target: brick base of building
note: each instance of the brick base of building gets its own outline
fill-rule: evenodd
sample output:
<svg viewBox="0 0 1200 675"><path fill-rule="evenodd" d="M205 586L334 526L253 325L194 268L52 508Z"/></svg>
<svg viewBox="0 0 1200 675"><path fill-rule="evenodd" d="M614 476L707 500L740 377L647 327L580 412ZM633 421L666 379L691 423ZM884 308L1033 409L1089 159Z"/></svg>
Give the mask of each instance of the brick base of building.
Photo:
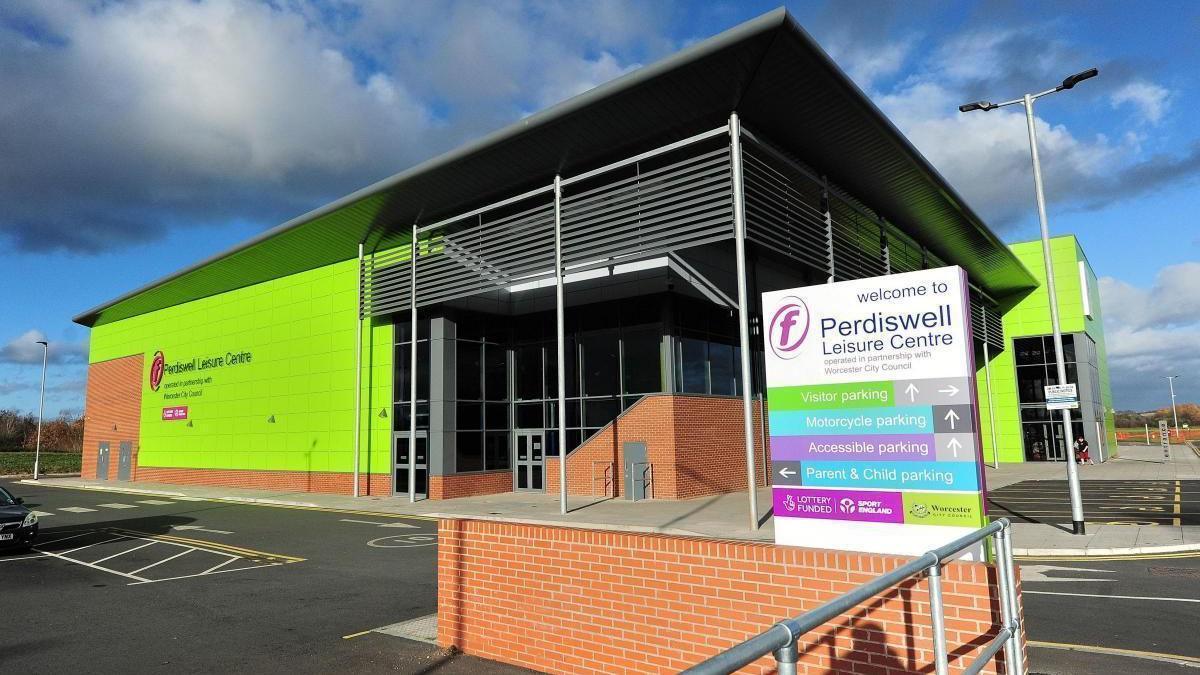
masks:
<svg viewBox="0 0 1200 675"><path fill-rule="evenodd" d="M504 470L481 473L474 473L429 477L428 498L432 500L451 499L462 497L487 495L513 491L513 474L511 470Z"/></svg>
<svg viewBox="0 0 1200 675"><path fill-rule="evenodd" d="M204 485L302 492L317 492L349 495L353 494L353 473L324 472L277 471L136 467L135 480L190 485ZM360 495L388 496L392 494L392 483L390 474L364 474L359 477Z"/></svg>
<svg viewBox="0 0 1200 675"><path fill-rule="evenodd" d="M489 521L444 519L439 522L438 559L438 644L470 654L552 673L676 673L765 630L780 619L797 616L909 561L904 557L637 533L600 531ZM800 638L798 673L930 673L934 671L927 582L913 579ZM943 583L951 671L961 672L998 631L1000 619L994 567L981 563L953 562L944 566ZM744 672L773 673L773 661L764 657ZM1004 673L1003 652L986 665L985 672Z"/></svg>

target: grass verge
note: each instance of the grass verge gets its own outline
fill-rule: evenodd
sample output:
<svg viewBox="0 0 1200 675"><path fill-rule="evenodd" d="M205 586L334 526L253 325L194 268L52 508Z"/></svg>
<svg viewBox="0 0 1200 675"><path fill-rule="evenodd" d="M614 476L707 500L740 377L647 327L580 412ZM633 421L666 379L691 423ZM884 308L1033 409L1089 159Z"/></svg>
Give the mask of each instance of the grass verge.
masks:
<svg viewBox="0 0 1200 675"><path fill-rule="evenodd" d="M75 473L80 472L82 456L80 453L42 452L40 456L39 470L40 474ZM33 474L34 452L0 452L0 475L14 475Z"/></svg>

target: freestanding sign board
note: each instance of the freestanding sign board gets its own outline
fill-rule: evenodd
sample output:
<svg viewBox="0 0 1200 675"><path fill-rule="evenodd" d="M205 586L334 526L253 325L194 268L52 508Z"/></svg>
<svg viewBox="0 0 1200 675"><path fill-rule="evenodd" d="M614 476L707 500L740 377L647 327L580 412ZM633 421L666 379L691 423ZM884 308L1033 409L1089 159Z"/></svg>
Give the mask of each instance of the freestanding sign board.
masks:
<svg viewBox="0 0 1200 675"><path fill-rule="evenodd" d="M1164 460L1169 461L1170 459L1170 440L1168 424L1166 420L1160 420L1159 425L1159 430L1160 442L1163 452Z"/></svg>
<svg viewBox="0 0 1200 675"><path fill-rule="evenodd" d="M920 555L986 524L975 402L974 367L965 272L956 266L772 292L763 295L769 428L776 543L895 554ZM980 559L982 546L968 554Z"/></svg>

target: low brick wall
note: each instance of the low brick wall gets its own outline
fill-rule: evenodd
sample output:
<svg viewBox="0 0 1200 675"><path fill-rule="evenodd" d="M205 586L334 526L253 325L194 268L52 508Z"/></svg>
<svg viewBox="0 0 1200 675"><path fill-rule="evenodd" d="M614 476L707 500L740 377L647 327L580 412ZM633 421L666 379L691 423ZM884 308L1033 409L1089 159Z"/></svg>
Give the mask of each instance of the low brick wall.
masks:
<svg viewBox="0 0 1200 675"><path fill-rule="evenodd" d="M764 630L778 620L805 612L907 561L901 557L807 549L754 543L475 520L439 521L438 566L438 643L470 654L553 673L675 673ZM799 673L929 673L933 672L927 584L913 580L803 637ZM978 563L951 563L944 568L943 585L952 671L959 671L994 636L1000 622L993 567ZM772 672L770 658L755 663L747 672ZM1005 672L1002 655L989 664L986 672Z"/></svg>
<svg viewBox="0 0 1200 675"><path fill-rule="evenodd" d="M432 500L438 500L503 493L513 491L513 475L511 470L503 470L478 473L469 473L429 477L428 498Z"/></svg>
<svg viewBox="0 0 1200 675"><path fill-rule="evenodd" d="M353 493L353 474L336 472L269 471L247 470L144 467L137 467L137 480L143 481L182 484L234 487L302 492L317 492L349 495ZM391 475L362 473L359 478L360 495L391 495Z"/></svg>

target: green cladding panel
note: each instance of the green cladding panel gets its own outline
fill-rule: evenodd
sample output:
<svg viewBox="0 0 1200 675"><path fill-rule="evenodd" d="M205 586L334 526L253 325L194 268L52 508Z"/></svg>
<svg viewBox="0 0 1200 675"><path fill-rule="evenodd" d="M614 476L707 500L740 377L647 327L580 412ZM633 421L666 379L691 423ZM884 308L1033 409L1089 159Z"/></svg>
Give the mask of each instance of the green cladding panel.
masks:
<svg viewBox="0 0 1200 675"><path fill-rule="evenodd" d="M94 363L133 354L144 354L139 466L177 468L349 472L353 470L355 357L357 302L357 261L352 259L106 324L92 328L90 361ZM386 318L364 321L362 361L361 471L380 473L389 472L392 386L392 325ZM161 351L164 371L156 389L151 386L155 357ZM164 409L187 406L187 419L164 419Z"/></svg>

